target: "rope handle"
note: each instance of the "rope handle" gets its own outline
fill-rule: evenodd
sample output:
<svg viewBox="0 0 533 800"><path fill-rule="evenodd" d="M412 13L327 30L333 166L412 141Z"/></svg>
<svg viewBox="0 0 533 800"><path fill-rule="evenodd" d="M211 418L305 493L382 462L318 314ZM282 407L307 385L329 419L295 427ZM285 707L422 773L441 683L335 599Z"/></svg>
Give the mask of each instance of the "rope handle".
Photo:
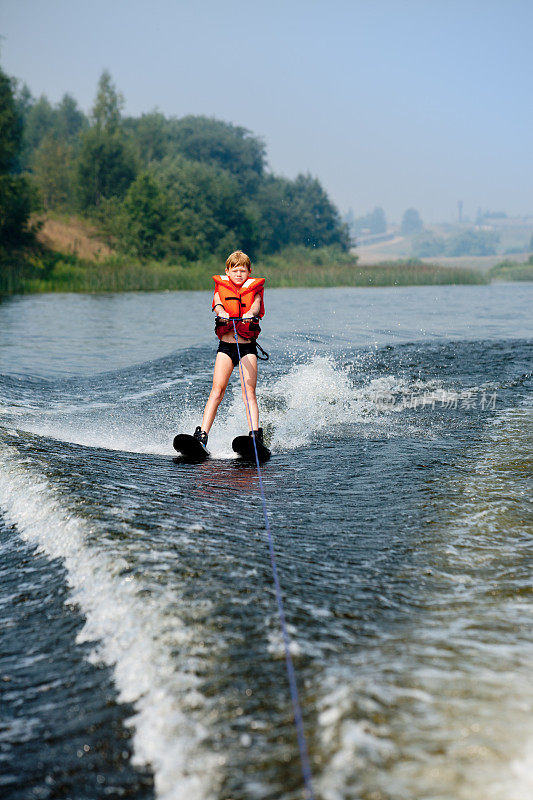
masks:
<svg viewBox="0 0 533 800"><path fill-rule="evenodd" d="M216 319L221 319L228 323L233 322L237 323L240 322L248 322L254 320L260 320L259 316L247 317L221 317L217 315Z"/></svg>

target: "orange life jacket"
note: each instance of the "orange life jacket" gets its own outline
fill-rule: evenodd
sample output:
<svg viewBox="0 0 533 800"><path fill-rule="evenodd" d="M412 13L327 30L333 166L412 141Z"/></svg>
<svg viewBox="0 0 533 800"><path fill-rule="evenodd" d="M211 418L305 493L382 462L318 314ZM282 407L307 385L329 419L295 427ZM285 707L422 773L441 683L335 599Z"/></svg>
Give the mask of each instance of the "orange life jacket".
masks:
<svg viewBox="0 0 533 800"><path fill-rule="evenodd" d="M260 296L261 303L258 317L262 318L265 312L263 298L265 278L249 278L240 286L236 286L227 275L214 275L213 279L215 283L215 295L218 293L221 302L230 317L241 318L252 306L256 295ZM237 332L241 337L249 339L257 339L261 329L257 321L251 320L244 322L239 322L235 325ZM234 333L233 322L222 322L218 320L215 331L220 340L225 333ZM215 298L213 298L213 309L215 304Z"/></svg>

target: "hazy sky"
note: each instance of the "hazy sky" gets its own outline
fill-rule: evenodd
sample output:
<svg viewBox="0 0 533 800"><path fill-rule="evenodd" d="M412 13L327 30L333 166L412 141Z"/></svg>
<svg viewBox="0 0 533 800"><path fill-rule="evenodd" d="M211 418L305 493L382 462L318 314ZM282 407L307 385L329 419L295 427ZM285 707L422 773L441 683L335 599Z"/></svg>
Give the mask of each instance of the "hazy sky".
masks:
<svg viewBox="0 0 533 800"><path fill-rule="evenodd" d="M101 70L107 67L126 100L125 114L137 115L157 108L166 115L204 114L242 125L265 139L270 169L288 177L307 171L319 178L343 213L351 206L358 215L381 204L389 219L399 219L407 206L417 207L426 221L451 220L457 215L457 200L464 200L464 213L473 216L478 207L515 214L533 214L533 0L222 0L0 0L1 65L6 72L26 82L35 96L45 93L53 103L69 91L86 112L91 108Z"/></svg>

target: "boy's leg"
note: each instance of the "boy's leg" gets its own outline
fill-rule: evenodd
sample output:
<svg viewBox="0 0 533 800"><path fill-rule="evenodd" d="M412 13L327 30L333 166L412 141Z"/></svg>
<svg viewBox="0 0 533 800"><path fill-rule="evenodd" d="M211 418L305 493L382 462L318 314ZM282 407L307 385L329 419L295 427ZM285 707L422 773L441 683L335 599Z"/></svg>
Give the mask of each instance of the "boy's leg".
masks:
<svg viewBox="0 0 533 800"><path fill-rule="evenodd" d="M249 430L257 430L259 426L259 414L256 396L256 388L258 368L256 355L252 354L247 354L241 360L242 369L241 376L241 384L243 399L245 406ZM248 407L246 402L247 397L250 413L248 413ZM246 395L244 385L246 386ZM243 374L244 376L244 384L243 383Z"/></svg>
<svg viewBox="0 0 533 800"><path fill-rule="evenodd" d="M204 410L201 428L208 434L215 418L218 408L223 397L230 377L233 369L233 363L231 358L225 353L218 352L215 361L213 380L213 386Z"/></svg>

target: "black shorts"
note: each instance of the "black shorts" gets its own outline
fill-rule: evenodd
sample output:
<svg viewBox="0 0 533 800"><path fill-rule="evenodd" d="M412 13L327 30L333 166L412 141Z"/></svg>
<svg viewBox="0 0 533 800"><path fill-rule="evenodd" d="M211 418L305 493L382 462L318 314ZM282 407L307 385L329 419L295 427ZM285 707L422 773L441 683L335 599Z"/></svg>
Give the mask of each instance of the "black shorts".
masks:
<svg viewBox="0 0 533 800"><path fill-rule="evenodd" d="M239 343L239 350L237 350L237 344L220 341L217 352L223 352L231 358L234 367L238 366L239 360L239 351L241 356L242 357L251 354L257 356L257 347L255 341L252 341L244 343Z"/></svg>

